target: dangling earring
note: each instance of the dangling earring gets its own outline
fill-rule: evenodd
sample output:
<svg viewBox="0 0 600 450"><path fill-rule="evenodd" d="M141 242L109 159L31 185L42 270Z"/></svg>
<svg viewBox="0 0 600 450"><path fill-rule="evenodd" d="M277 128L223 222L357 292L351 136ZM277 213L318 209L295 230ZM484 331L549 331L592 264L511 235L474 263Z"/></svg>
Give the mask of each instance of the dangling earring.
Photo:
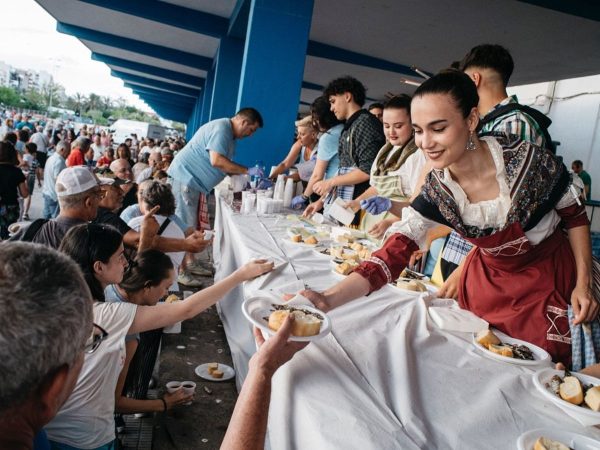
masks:
<svg viewBox="0 0 600 450"><path fill-rule="evenodd" d="M475 132L471 131L467 142L466 149L468 151L473 151L477 149L476 144L474 138L474 133Z"/></svg>

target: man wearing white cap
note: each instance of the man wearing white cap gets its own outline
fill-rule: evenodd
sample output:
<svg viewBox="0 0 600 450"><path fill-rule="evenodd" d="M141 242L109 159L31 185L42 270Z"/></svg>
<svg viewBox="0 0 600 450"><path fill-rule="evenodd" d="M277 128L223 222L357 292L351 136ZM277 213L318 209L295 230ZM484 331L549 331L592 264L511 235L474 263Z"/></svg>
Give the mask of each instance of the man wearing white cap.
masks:
<svg viewBox="0 0 600 450"><path fill-rule="evenodd" d="M56 219L47 220L39 219L33 222L29 228L22 229L10 240L21 240L44 244L57 249L68 230L73 226L93 220L97 216L98 205L103 195L98 178L84 166L75 166L63 170L57 177L55 188L60 208L60 212Z"/></svg>

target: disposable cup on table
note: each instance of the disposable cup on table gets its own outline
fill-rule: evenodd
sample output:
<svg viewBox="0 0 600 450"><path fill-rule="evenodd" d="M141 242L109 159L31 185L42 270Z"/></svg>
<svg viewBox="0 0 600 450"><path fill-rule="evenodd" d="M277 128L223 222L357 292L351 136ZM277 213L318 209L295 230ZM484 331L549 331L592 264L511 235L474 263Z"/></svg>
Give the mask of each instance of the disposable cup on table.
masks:
<svg viewBox="0 0 600 450"><path fill-rule="evenodd" d="M186 395L192 395L195 393L196 387L196 383L192 381L184 381L180 383L183 390ZM192 401L185 403L185 405L191 405Z"/></svg>

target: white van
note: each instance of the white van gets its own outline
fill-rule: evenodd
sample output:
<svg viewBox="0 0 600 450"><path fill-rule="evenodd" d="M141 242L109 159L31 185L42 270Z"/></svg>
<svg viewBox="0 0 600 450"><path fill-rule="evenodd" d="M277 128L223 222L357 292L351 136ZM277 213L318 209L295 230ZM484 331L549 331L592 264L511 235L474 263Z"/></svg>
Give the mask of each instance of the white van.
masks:
<svg viewBox="0 0 600 450"><path fill-rule="evenodd" d="M151 138L155 140L164 140L165 136L165 130L164 126L151 124L144 122L125 119L119 119L110 126L110 131L113 137L113 142L117 145L124 142L126 138L130 138L132 134L136 134L138 139L145 138Z"/></svg>

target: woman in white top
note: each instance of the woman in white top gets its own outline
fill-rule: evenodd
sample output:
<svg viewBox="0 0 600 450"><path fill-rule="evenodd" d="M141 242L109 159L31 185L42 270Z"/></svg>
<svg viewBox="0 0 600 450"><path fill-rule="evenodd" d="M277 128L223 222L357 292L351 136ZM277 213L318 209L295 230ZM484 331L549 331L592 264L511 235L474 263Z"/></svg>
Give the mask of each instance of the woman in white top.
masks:
<svg viewBox="0 0 600 450"><path fill-rule="evenodd" d="M410 116L410 107L411 97L407 95L401 95L390 98L385 104L383 111L383 126L387 142L380 150L373 163L370 175L370 188L357 198L349 202L349 206L356 212L361 208L361 201L377 196L393 201L400 202L407 207L418 182L421 171L426 162L423 152L415 144ZM361 221L361 229L365 230L375 238L381 238L389 226L400 218L386 211L375 214L366 212Z"/></svg>
<svg viewBox="0 0 600 450"><path fill-rule="evenodd" d="M45 428L54 449L97 449L108 450L114 447L115 433L114 418L116 384L125 359L125 336L170 325L195 316L215 303L238 284L272 270L273 264L257 261L246 264L224 279L180 302L150 306L141 306L131 303L104 303L104 290L108 285L121 282L126 265L122 237L116 229L108 225L84 224L72 228L63 239L60 250L73 258L81 268L94 299L94 322L104 330L104 341L95 353L86 355L80 375L72 394L56 416Z"/></svg>
<svg viewBox="0 0 600 450"><path fill-rule="evenodd" d="M307 116L302 119L295 122L297 130L297 138L286 157L268 177L276 179L278 175L282 174L294 166L298 167L299 171L297 174L293 174L292 177L295 181L308 181L313 170L316 158L317 136L318 132L313 126L311 116ZM301 177L300 173L305 175Z"/></svg>

